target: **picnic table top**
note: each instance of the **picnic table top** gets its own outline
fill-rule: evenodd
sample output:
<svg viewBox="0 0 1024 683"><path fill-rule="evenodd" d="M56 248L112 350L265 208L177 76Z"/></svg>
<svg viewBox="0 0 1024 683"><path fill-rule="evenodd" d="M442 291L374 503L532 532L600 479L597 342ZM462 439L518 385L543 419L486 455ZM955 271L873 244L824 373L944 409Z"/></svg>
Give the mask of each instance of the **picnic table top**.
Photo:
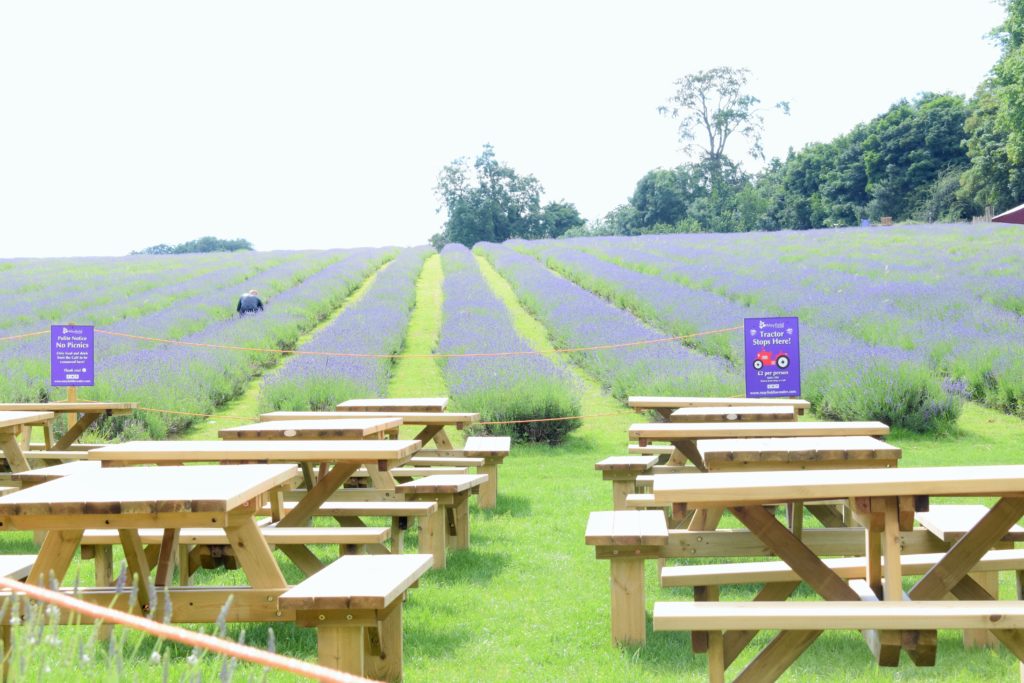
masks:
<svg viewBox="0 0 1024 683"><path fill-rule="evenodd" d="M383 460L401 460L410 456L420 449L422 443L418 440L310 441L236 441L137 441L107 446L89 451L87 456L89 460L148 463L159 462L220 461L234 461L323 462L335 461L359 463L373 463Z"/></svg>
<svg viewBox="0 0 1024 683"><path fill-rule="evenodd" d="M7 475L16 480L21 481L24 486L30 486L54 479L79 473L96 471L103 465L97 461L79 460L21 472L11 473Z"/></svg>
<svg viewBox="0 0 1024 683"><path fill-rule="evenodd" d="M12 410L0 412L0 428L5 427L16 427L45 422L53 419L55 416L54 412L45 410Z"/></svg>
<svg viewBox="0 0 1024 683"><path fill-rule="evenodd" d="M425 398L384 398L362 399L350 399L336 405L338 410L357 411L432 412L444 412L450 400L446 397L427 397Z"/></svg>
<svg viewBox="0 0 1024 683"><path fill-rule="evenodd" d="M795 398L754 398L732 397L673 397L651 396L629 396L628 401L628 406L638 410L661 408L705 407L726 406L794 406L802 412L810 408L810 404L807 400Z"/></svg>
<svg viewBox="0 0 1024 683"><path fill-rule="evenodd" d="M0 498L0 516L39 515L154 514L180 512L227 512L266 491L289 482L296 477L296 467L282 464L265 465L153 467L147 468L102 468L94 471L74 474L20 490Z"/></svg>
<svg viewBox="0 0 1024 683"><path fill-rule="evenodd" d="M751 438L747 439L702 439L695 442L697 450L705 461L777 461L876 458L882 456L892 459L901 457L901 448L869 436L834 436L828 437Z"/></svg>
<svg viewBox="0 0 1024 683"><path fill-rule="evenodd" d="M0 403L0 411L50 411L56 413L103 413L110 411L115 414L127 413L137 408L137 402L96 402L82 401L68 402L23 403Z"/></svg>
<svg viewBox="0 0 1024 683"><path fill-rule="evenodd" d="M792 406L757 405L759 406L729 406L685 407L674 410L671 414L670 421L676 423L755 421L794 421L796 417L796 409Z"/></svg>
<svg viewBox="0 0 1024 683"><path fill-rule="evenodd" d="M287 420L255 423L222 429L218 431L218 436L223 439L300 439L315 440L338 439L360 439L377 435L396 429L402 425L403 421L401 417L385 418L319 420Z"/></svg>
<svg viewBox="0 0 1024 683"><path fill-rule="evenodd" d="M760 471L753 473L708 473L697 476L685 474L660 474L654 476L653 490L655 502L681 502L703 506L739 506L770 502L822 500L852 497L877 497L922 495L969 496L1001 495L1010 492L1024 492L1024 465L974 466L876 469Z"/></svg>
<svg viewBox="0 0 1024 683"><path fill-rule="evenodd" d="M875 421L823 422L783 422L758 422L736 423L731 422L705 423L643 423L631 425L628 433L630 439L660 440L664 441L721 438L783 437L790 436L883 436L889 434L889 427L883 423Z"/></svg>
<svg viewBox="0 0 1024 683"><path fill-rule="evenodd" d="M261 422L284 420L307 419L348 419L391 418L400 417L405 425L416 425L425 426L429 425L452 426L460 427L478 422L480 418L479 413L455 413L443 412L439 413L425 412L405 413L401 412L351 411L317 412L289 411L277 411L263 414L259 417Z"/></svg>

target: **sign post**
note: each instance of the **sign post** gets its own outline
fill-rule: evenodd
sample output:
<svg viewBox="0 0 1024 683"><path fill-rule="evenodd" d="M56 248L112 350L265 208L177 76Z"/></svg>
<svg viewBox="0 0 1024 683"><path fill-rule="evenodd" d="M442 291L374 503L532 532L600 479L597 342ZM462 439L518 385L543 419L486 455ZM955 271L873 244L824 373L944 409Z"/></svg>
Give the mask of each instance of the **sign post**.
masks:
<svg viewBox="0 0 1024 683"><path fill-rule="evenodd" d="M90 325L51 325L51 387L67 386L67 401L72 402L77 401L77 386L94 386L94 327ZM77 421L74 413L68 413L68 429Z"/></svg>
<svg viewBox="0 0 1024 683"><path fill-rule="evenodd" d="M751 398L795 397L801 394L800 377L799 323L797 317L748 318L744 320L746 397Z"/></svg>

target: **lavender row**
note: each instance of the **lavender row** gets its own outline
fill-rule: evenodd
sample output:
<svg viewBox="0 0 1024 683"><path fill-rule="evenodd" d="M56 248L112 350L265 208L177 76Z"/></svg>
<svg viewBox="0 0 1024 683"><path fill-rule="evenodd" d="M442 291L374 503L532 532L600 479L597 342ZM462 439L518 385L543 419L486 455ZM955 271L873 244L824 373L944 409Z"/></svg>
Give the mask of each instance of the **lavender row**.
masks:
<svg viewBox="0 0 1024 683"><path fill-rule="evenodd" d="M280 360L278 353L217 348L222 345L258 349L292 349L301 334L328 317L363 280L393 256L393 249L359 249L346 252L344 256L272 298L263 313L213 322L198 333L185 337L184 341L212 346L202 347L161 345L153 348L142 349L97 362L97 386L81 395L94 400L135 400L143 406L187 413L210 413L227 400L237 395L260 373ZM194 416L144 412L130 419L106 421L116 432L105 436L127 438L162 438L168 434L182 431L196 420Z"/></svg>
<svg viewBox="0 0 1024 683"><path fill-rule="evenodd" d="M416 280L430 249L424 247L403 250L393 261L382 268L358 300L346 306L336 318L300 347L301 351L371 354L396 354L401 351L416 297ZM336 404L349 398L385 396L394 363L394 359L304 355L293 357L267 376L262 384L260 402L261 410L333 410Z"/></svg>
<svg viewBox="0 0 1024 683"><path fill-rule="evenodd" d="M453 401L459 408L480 412L485 421L505 421L580 415L580 387L571 374L542 355L458 357L443 359L441 365ZM437 351L444 354L521 352L534 350L516 331L506 307L490 289L471 253L463 245L449 244L440 252L444 274L442 316L442 324ZM495 426L489 429L493 433L508 433L522 439L557 442L580 423L577 419L541 423Z"/></svg>
<svg viewBox="0 0 1024 683"><path fill-rule="evenodd" d="M504 246L485 244L477 246L511 284L524 306L543 322L558 345L566 348L617 344L660 339L670 335L645 324L630 313L548 270L536 260ZM573 359L597 378L620 400L631 394L734 395L741 389L740 375L736 368L723 358L705 355L675 343L653 343L573 353Z"/></svg>
<svg viewBox="0 0 1024 683"><path fill-rule="evenodd" d="M722 236L660 236L634 240L629 248L609 240L595 240L588 247L634 267L659 270L663 276L704 288L714 287L734 299L754 302L762 311L795 312L818 325L842 330L878 346L887 344L903 348L917 361L953 386L969 385L973 396L1003 410L1024 413L1019 397L1024 394L1023 328L1020 313L1024 308L1024 242L1018 230L992 226L913 226L896 230L854 230L845 238L837 231L814 231L753 236L741 254Z"/></svg>
<svg viewBox="0 0 1024 683"><path fill-rule="evenodd" d="M803 393L814 400L822 414L843 419L884 419L892 424L925 431L942 427L955 419L959 412L959 397L946 392L938 380L930 377L930 369L904 349L886 345L871 345L837 328L804 321L802 325ZM686 334L696 330L712 330L738 326L745 317L764 315L764 311L749 308L717 294L684 286L656 275L639 272L571 247L564 242L543 242L530 245L539 255L583 285L610 300L624 303L648 322L674 334ZM730 341L724 354L737 367L743 363L740 337L735 333L702 337L704 350L715 351L717 347L708 340ZM900 376L900 394L907 397L894 403L887 388L895 373ZM860 399L854 404L844 400L841 394L852 381ZM656 269L657 258L652 258L642 266ZM621 250L615 250L618 259L628 259Z"/></svg>
<svg viewBox="0 0 1024 683"><path fill-rule="evenodd" d="M109 331L161 339L178 339L198 333L212 323L229 319L235 315L234 306L244 283L246 289L261 288L265 295L271 295L301 281L330 263L353 255L347 252L298 252L285 256L279 255L272 260L257 259L254 264L233 265L221 271L197 278L200 286L198 293L178 299L173 306L163 307L147 315L124 319L103 327ZM0 378L0 396L7 400L44 400L49 394L48 338L44 336L7 343L0 351L0 361L11 370ZM134 339L100 334L96 351L99 363L115 368L123 362L121 356L146 348L154 348L154 344ZM96 323L85 313L75 321L85 324ZM186 287L175 284L180 290Z"/></svg>

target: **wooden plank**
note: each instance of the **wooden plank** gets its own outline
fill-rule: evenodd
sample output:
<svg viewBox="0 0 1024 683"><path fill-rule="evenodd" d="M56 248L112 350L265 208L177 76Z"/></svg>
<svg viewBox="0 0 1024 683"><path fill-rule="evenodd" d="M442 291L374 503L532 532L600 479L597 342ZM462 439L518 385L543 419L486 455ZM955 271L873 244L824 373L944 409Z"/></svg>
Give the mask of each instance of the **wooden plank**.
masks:
<svg viewBox="0 0 1024 683"><path fill-rule="evenodd" d="M944 504L930 506L929 511L917 513L915 517L920 525L932 532L941 540L948 543L953 543L966 534L990 509L983 505L962 505ZM1002 540L1015 542L1024 541L1024 528L1015 524Z"/></svg>
<svg viewBox="0 0 1024 683"><path fill-rule="evenodd" d="M472 436L467 438L462 450L466 454L470 456L479 456L491 458L508 456L511 448L511 438L506 436Z"/></svg>
<svg viewBox="0 0 1024 683"><path fill-rule="evenodd" d="M663 545L667 543L669 534L664 514L658 511L636 510L626 511L598 511L590 513L585 534L587 545Z"/></svg>
<svg viewBox="0 0 1024 683"><path fill-rule="evenodd" d="M795 398L754 398L732 397L673 397L651 396L629 396L627 402L628 406L638 411L645 410L655 410L661 408L675 409L687 407L770 406L792 406L801 414L810 409L810 403L806 400Z"/></svg>
<svg viewBox="0 0 1024 683"><path fill-rule="evenodd" d="M260 415L260 421L323 419L329 420L342 419L391 418L400 417L405 425L420 425L453 426L460 429L480 421L479 413L452 413L446 412L440 413L420 412L416 413L379 411L375 412L365 411L343 411L323 412L301 411L276 411Z"/></svg>
<svg viewBox="0 0 1024 683"><path fill-rule="evenodd" d="M33 486L54 479L74 474L97 471L101 466L101 462L83 461L74 461L46 467L34 469L23 472L11 473L11 478L21 482L24 487ZM38 452L29 452L35 457L41 457Z"/></svg>
<svg viewBox="0 0 1024 683"><path fill-rule="evenodd" d="M421 478L417 480L396 485L396 490L402 493L413 493L417 494L432 493L456 493L472 489L486 482L486 475L478 474L470 474L466 475L433 475Z"/></svg>
<svg viewBox="0 0 1024 683"><path fill-rule="evenodd" d="M92 412L83 414L80 418L74 420L73 424L69 424L69 428L53 446L53 450L65 450L78 440L85 431L100 417L100 413ZM74 413L69 413L68 419L70 423L76 414Z"/></svg>
<svg viewBox="0 0 1024 683"><path fill-rule="evenodd" d="M414 440L316 441L304 440L284 443L273 441L137 441L107 446L89 451L88 458L94 460L141 463L178 462L282 461L287 462L368 462L401 460L410 456L420 449L421 443Z"/></svg>
<svg viewBox="0 0 1024 683"><path fill-rule="evenodd" d="M715 603L655 602L653 614L654 629L658 631L677 630L724 630L743 629L818 630L822 629L857 630L881 628L907 630L937 628L960 629L968 628L1017 629L1024 627L1024 604L1013 601L956 601L930 600L922 601L874 602L857 600L851 601L719 602Z"/></svg>
<svg viewBox="0 0 1024 683"><path fill-rule="evenodd" d="M808 462L826 460L854 460L859 461L876 458L899 459L902 453L900 448L873 437L860 436L755 438L747 439L701 439L696 442L696 447L705 463L734 462Z"/></svg>
<svg viewBox="0 0 1024 683"><path fill-rule="evenodd" d="M81 401L70 402L64 401L46 402L0 403L0 412L19 411L49 411L53 413L100 413L108 415L120 415L127 414L136 409L138 404L134 402L103 402Z"/></svg>
<svg viewBox="0 0 1024 683"><path fill-rule="evenodd" d="M9 410L0 413L0 428L18 427L26 425L33 425L45 423L55 418L54 412L47 410Z"/></svg>
<svg viewBox="0 0 1024 683"><path fill-rule="evenodd" d="M875 421L840 422L704 423L689 424L673 423L641 423L631 425L628 432L630 440L644 440L667 441L725 438L751 438L805 436L884 436L889 434L889 427L883 423Z"/></svg>
<svg viewBox="0 0 1024 683"><path fill-rule="evenodd" d="M321 420L285 420L244 425L218 430L218 436L223 439L255 440L267 439L319 440L342 439L354 440L373 437L401 427L402 419L398 417L384 418Z"/></svg>
<svg viewBox="0 0 1024 683"><path fill-rule="evenodd" d="M653 488L655 500L663 503L682 502L695 506L742 505L793 500L807 501L859 497L938 495L966 496L973 495L997 495L1007 492L1024 492L1024 465L978 466L831 470L778 471L750 473L711 473L700 476L672 474L656 475Z"/></svg>
<svg viewBox="0 0 1024 683"><path fill-rule="evenodd" d="M662 555L667 558L741 557L770 556L773 552L761 539L745 529L725 529L713 531L692 532L684 529L669 529L668 542L660 550ZM804 529L800 540L820 557L840 555L853 556L864 556L864 530L860 528L830 528L826 529ZM903 533L903 552L909 554L944 552L949 548L927 531L921 529Z"/></svg>
<svg viewBox="0 0 1024 683"><path fill-rule="evenodd" d="M669 418L671 422L676 423L739 422L759 422L792 421L796 420L796 410L791 406L733 406L729 407L685 407L674 410Z"/></svg>
<svg viewBox="0 0 1024 683"><path fill-rule="evenodd" d="M448 397L428 397L424 398L385 398L351 399L338 404L336 409L348 411L366 411L373 412L377 411L394 412L442 412L446 410L449 402Z"/></svg>
<svg viewBox="0 0 1024 683"><path fill-rule="evenodd" d="M239 465L231 467L205 466L147 468L104 468L94 471L70 475L15 492L0 498L0 515L16 518L20 516L66 516L68 525L78 523L77 515L152 515L172 513L226 512L270 489L290 482L297 476L294 466L276 464L272 465Z"/></svg>
<svg viewBox="0 0 1024 683"><path fill-rule="evenodd" d="M595 464L595 470L602 471L633 472L639 473L649 471L658 461L658 456L611 456L602 460Z"/></svg>
<svg viewBox="0 0 1024 683"><path fill-rule="evenodd" d="M253 517L249 515L233 519L225 531L241 567L245 572L251 586L255 588L286 588L287 584L265 538L261 533Z"/></svg>
<svg viewBox="0 0 1024 683"><path fill-rule="evenodd" d="M281 606L287 609L327 610L332 609L383 609L409 589L433 564L432 556L423 554L407 554L403 555L352 555L341 557L323 570L282 594L279 600Z"/></svg>
<svg viewBox="0 0 1024 683"><path fill-rule="evenodd" d="M339 489L355 470L357 465L353 463L339 462L331 467L327 474L319 478L316 484L305 495L278 523L279 527L303 526L308 520L323 504L331 494Z"/></svg>
<svg viewBox="0 0 1024 683"><path fill-rule="evenodd" d="M643 644L646 638L646 622L644 588L644 559L624 557L615 559L610 563L611 587L611 621L613 642L617 644Z"/></svg>
<svg viewBox="0 0 1024 683"><path fill-rule="evenodd" d="M0 433L0 449L3 453L9 469L14 472L21 472L30 470L31 466L23 453L16 436L9 431L8 433Z"/></svg>

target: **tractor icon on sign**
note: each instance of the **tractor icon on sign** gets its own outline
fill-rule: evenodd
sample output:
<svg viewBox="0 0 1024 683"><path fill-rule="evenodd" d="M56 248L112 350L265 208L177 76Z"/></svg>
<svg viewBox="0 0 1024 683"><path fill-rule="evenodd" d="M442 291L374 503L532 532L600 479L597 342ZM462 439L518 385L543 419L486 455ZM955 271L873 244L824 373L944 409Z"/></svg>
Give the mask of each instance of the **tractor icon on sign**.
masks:
<svg viewBox="0 0 1024 683"><path fill-rule="evenodd" d="M766 366L770 366L774 365L781 369L787 368L789 364L789 358L785 353L773 354L766 350L760 350L757 354L753 362L753 367L759 370Z"/></svg>

